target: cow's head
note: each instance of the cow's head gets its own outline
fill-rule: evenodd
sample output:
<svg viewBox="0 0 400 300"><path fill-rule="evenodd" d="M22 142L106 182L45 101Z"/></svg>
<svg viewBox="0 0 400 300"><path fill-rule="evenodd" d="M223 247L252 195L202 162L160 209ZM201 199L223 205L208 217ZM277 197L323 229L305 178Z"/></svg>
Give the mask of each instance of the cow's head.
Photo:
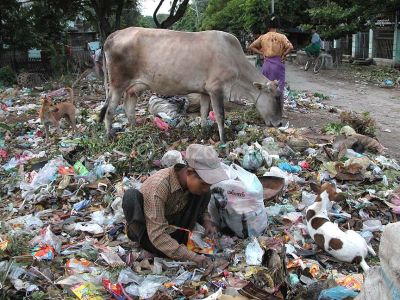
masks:
<svg viewBox="0 0 400 300"><path fill-rule="evenodd" d="M278 88L278 81L274 80L275 81L268 81L264 83L254 82L253 84L256 89L258 89L259 93L257 98L256 107L259 112L264 120L267 126L271 126L278 127L282 125L283 103L283 98L281 97L281 93Z"/></svg>

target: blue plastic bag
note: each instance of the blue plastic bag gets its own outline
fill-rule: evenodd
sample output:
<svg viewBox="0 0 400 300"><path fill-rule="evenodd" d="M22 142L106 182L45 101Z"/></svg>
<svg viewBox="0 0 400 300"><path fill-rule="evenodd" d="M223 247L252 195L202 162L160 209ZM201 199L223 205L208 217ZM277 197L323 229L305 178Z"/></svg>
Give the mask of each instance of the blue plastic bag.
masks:
<svg viewBox="0 0 400 300"><path fill-rule="evenodd" d="M355 298L358 294L358 293L352 290L342 286L337 286L332 288L324 290L320 293L318 300L342 300L348 297L350 297Z"/></svg>

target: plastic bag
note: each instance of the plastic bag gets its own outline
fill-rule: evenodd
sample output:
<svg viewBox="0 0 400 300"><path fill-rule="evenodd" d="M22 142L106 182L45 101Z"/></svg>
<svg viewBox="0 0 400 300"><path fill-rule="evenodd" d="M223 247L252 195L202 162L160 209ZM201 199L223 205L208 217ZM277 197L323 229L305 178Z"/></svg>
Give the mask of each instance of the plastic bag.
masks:
<svg viewBox="0 0 400 300"><path fill-rule="evenodd" d="M73 206L73 210L77 211L87 208L91 203L91 199L89 198L90 199L85 199L81 201L74 204Z"/></svg>
<svg viewBox="0 0 400 300"><path fill-rule="evenodd" d="M47 185L54 181L57 177L58 175L58 167L63 166L67 165L63 158L58 157L49 161L37 174L30 183L26 183L26 182L21 183L21 190L25 191L29 191L33 192L45 185Z"/></svg>
<svg viewBox="0 0 400 300"><path fill-rule="evenodd" d="M303 204L307 207L313 204L315 201L317 197L317 195L310 193L306 191L302 191L302 204Z"/></svg>
<svg viewBox="0 0 400 300"><path fill-rule="evenodd" d="M96 224L87 224L77 223L76 225L75 223L75 228L73 229L88 232L94 234L99 234L104 233L104 230L100 225Z"/></svg>
<svg viewBox="0 0 400 300"><path fill-rule="evenodd" d="M380 220L367 220L363 222L363 226L362 231L369 231L373 232L378 231L383 231L383 226Z"/></svg>
<svg viewBox="0 0 400 300"><path fill-rule="evenodd" d="M246 151L244 155L242 165L244 169L251 171L255 171L259 169L262 166L263 162L263 157L261 151L253 146L250 146Z"/></svg>
<svg viewBox="0 0 400 300"><path fill-rule="evenodd" d="M132 271L132 269L128 268L126 268L121 271L118 278L118 282L124 284L132 283L132 282L138 285L139 285L144 281L144 277L143 277Z"/></svg>
<svg viewBox="0 0 400 300"><path fill-rule="evenodd" d="M30 241L30 244L34 246L39 245L43 245L41 246L47 245L52 246L57 253L60 253L62 243L60 239L51 231L50 226L48 226L40 231L40 234L34 238Z"/></svg>
<svg viewBox="0 0 400 300"><path fill-rule="evenodd" d="M116 172L116 168L111 164L107 164L102 162L96 165L95 166L95 172L97 179L98 179L102 178L105 174L110 173L114 173Z"/></svg>
<svg viewBox="0 0 400 300"><path fill-rule="evenodd" d="M152 297L158 290L160 288L161 288L163 283L169 281L169 278L165 276L150 275L145 278L145 280L139 285L133 284L129 286L125 289L126 292L134 296L138 296L143 299L147 299Z"/></svg>
<svg viewBox="0 0 400 300"><path fill-rule="evenodd" d="M159 118L157 117L155 117L154 120L154 124L162 131L168 131L169 129L169 128L168 124Z"/></svg>
<svg viewBox="0 0 400 300"><path fill-rule="evenodd" d="M185 114L187 109L189 105L189 101L184 97L172 97L164 98L154 95L150 97L148 104L149 104L149 112L155 116L159 115L161 113L165 113L169 117L173 119Z"/></svg>
<svg viewBox="0 0 400 300"><path fill-rule="evenodd" d="M349 297L352 298L357 297L358 293L352 290L342 286L337 286L332 288L324 290L319 294L318 300L341 300L345 299Z"/></svg>
<svg viewBox="0 0 400 300"><path fill-rule="evenodd" d="M258 178L253 174L234 164L230 166L223 165L230 179L221 182L212 186L211 191L211 198L208 209L213 222L219 225L220 228L229 227L238 237L257 236L264 231L268 224L268 220L264 203L263 187Z"/></svg>
<svg viewBox="0 0 400 300"><path fill-rule="evenodd" d="M257 239L257 238L254 237L252 241L247 245L245 252L246 260L246 264L249 265L253 265L260 266L262 263L262 259L264 254L264 250L261 247Z"/></svg>
<svg viewBox="0 0 400 300"><path fill-rule="evenodd" d="M184 164L183 157L182 159L182 155L179 151L175 150L168 150L163 156L161 160L161 165L166 168L174 166L176 164Z"/></svg>

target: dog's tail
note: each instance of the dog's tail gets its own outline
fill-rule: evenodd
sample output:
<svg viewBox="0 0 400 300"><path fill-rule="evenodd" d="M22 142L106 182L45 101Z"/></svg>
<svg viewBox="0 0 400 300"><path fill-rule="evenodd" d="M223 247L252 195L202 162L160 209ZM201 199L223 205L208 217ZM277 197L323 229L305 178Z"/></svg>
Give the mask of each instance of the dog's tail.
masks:
<svg viewBox="0 0 400 300"><path fill-rule="evenodd" d="M65 87L64 89L68 91L70 95L70 101L73 105L74 103L74 93L73 88L69 87Z"/></svg>

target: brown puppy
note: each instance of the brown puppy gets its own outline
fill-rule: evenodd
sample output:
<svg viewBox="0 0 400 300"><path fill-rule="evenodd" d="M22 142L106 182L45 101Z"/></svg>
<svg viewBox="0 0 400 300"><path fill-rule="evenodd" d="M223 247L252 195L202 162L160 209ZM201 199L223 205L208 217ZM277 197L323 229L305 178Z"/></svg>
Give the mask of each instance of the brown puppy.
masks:
<svg viewBox="0 0 400 300"><path fill-rule="evenodd" d="M59 122L61 118L65 118L71 126L74 132L77 130L76 125L76 109L73 103L73 99L74 97L72 88L64 88L69 91L70 95L70 102L64 102L54 105L50 97L45 97L42 101L42 106L39 112L39 116L41 121L45 128L46 141L48 141L49 133L49 125L51 124L56 127L57 131L60 131L60 126Z"/></svg>

